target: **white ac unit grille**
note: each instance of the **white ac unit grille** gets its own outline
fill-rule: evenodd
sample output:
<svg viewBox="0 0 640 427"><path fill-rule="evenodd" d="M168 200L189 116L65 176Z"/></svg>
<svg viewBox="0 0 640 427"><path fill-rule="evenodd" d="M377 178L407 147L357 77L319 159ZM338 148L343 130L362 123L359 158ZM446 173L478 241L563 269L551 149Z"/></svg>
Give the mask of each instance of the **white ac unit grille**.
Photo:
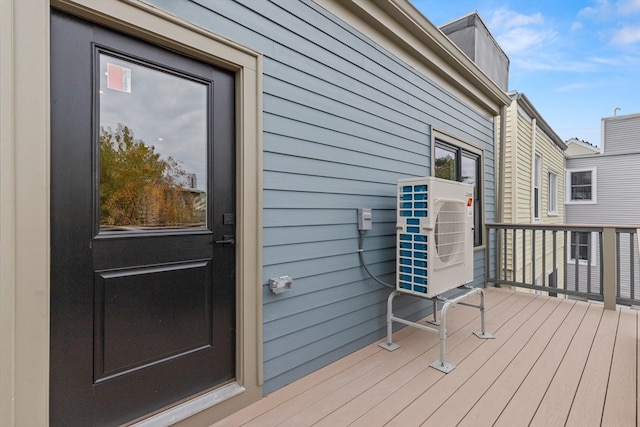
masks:
<svg viewBox="0 0 640 427"><path fill-rule="evenodd" d="M466 204L462 201L445 201L440 203L436 206L435 235L435 246L437 254L435 268L459 263L464 261L466 237L465 224L465 212Z"/></svg>

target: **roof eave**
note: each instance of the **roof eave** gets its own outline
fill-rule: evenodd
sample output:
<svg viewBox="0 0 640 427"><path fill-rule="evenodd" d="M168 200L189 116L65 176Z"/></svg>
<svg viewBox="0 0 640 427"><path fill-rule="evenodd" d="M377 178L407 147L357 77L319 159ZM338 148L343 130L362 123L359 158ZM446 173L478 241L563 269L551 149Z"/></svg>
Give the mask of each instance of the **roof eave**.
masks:
<svg viewBox="0 0 640 427"><path fill-rule="evenodd" d="M556 145L564 151L568 148L565 142L564 142L544 119L524 93L520 93L516 91L512 91L508 93L512 99L517 101L519 106L530 116L536 118L536 124L553 140Z"/></svg>

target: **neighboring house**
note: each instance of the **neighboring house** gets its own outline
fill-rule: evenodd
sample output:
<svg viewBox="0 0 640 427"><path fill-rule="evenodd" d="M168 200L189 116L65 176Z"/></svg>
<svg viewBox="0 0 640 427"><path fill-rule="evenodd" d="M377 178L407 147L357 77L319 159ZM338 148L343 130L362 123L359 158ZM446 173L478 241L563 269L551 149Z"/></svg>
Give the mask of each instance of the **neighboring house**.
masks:
<svg viewBox="0 0 640 427"><path fill-rule="evenodd" d="M525 95L517 92L510 92L512 102L508 108L506 124L506 136L504 142L504 171L495 174L503 177L502 209L498 209L497 215L504 223L533 224L563 224L564 216L563 198L564 192L564 151L567 147L561 139L548 124ZM506 91L508 87L509 59L494 38L477 12L473 12L439 27L443 32L498 85ZM558 279L562 277L564 263L561 256L564 246L562 239L556 240L556 266L553 265L553 235L546 232L546 249L543 263L542 236L539 232L536 238L538 256L535 261L535 272L529 250L523 263L521 238L514 249L511 241L512 237L508 237L507 248L500 247L500 252L507 251L507 280L514 280L529 284L559 286ZM533 244L529 241L524 244L533 249ZM516 249L516 266L512 265Z"/></svg>
<svg viewBox="0 0 640 427"><path fill-rule="evenodd" d="M512 100L407 0L359 1L355 0L127 1L64 0L0 2L1 105L0 195L0 426L120 424L139 417L156 425L189 418L190 425L207 425L283 386L384 336L387 292L364 273L358 259L357 208L373 208L373 229L365 238L365 258L375 274L392 281L395 267L396 182L399 178L431 175L442 149L460 166L454 178L474 181L477 186L475 285L483 285L486 240L482 224L495 220L497 117ZM182 162L181 170L198 175L198 187L206 191L206 223L147 231L132 223L115 233L103 225L99 133L122 122L131 127L138 148ZM397 314L415 320L432 306L416 298L403 298ZM269 290L269 278L293 277L293 290L276 295ZM147 415L160 410L159 419L149 420Z"/></svg>
<svg viewBox="0 0 640 427"><path fill-rule="evenodd" d="M548 124L523 93L511 92L512 101L507 114L504 169L505 185L503 211L503 221L507 223L522 224L543 224L558 225L564 223L564 152L566 145ZM543 254L542 234L538 232L534 243L529 233L525 243L519 235L514 248L511 236L508 236L507 246L508 262L507 280L557 287L562 287L563 267L564 240L561 234L555 240L555 266L554 261L554 241L552 232L545 233L545 250ZM531 253L534 247L536 248L535 271ZM515 267L512 259L515 251ZM526 248L523 256L523 243Z"/></svg>
<svg viewBox="0 0 640 427"><path fill-rule="evenodd" d="M586 141L576 138L572 138L566 141L567 148L565 152L566 156L584 155L593 154L600 154L600 149Z"/></svg>
<svg viewBox="0 0 640 427"><path fill-rule="evenodd" d="M566 224L584 224L640 226L640 113L603 118L601 124L601 153L567 156L566 163L565 216ZM575 283L577 270L579 291L587 290L589 272L591 277L589 284L594 292L600 290L600 272L601 268L600 253L597 236L589 232L571 232L569 238L569 250L567 256L567 283ZM633 271L633 279L635 295L640 295L640 267L638 263L638 242L631 242L626 234L620 237L619 251L620 271L619 284L622 294L628 295ZM630 259L632 247L635 252L635 265L631 265Z"/></svg>

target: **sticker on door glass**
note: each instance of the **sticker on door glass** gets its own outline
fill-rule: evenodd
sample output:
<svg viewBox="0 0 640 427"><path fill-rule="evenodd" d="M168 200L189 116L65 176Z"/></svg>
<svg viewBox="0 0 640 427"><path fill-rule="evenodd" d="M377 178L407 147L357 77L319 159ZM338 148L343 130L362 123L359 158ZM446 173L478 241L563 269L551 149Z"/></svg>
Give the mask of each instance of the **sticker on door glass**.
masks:
<svg viewBox="0 0 640 427"><path fill-rule="evenodd" d="M124 92L131 93L131 69L108 63L107 66L107 87L111 89Z"/></svg>

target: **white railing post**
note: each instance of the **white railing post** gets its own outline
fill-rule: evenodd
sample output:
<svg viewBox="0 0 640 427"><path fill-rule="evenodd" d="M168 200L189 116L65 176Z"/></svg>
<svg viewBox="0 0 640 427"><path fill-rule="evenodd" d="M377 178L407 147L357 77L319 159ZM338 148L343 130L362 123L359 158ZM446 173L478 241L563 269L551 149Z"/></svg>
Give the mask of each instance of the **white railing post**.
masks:
<svg viewBox="0 0 640 427"><path fill-rule="evenodd" d="M604 305L605 309L612 310L616 309L617 278L616 269L617 252L616 249L616 232L615 227L603 227L603 262L602 269L603 269L601 286L602 286L604 301Z"/></svg>

